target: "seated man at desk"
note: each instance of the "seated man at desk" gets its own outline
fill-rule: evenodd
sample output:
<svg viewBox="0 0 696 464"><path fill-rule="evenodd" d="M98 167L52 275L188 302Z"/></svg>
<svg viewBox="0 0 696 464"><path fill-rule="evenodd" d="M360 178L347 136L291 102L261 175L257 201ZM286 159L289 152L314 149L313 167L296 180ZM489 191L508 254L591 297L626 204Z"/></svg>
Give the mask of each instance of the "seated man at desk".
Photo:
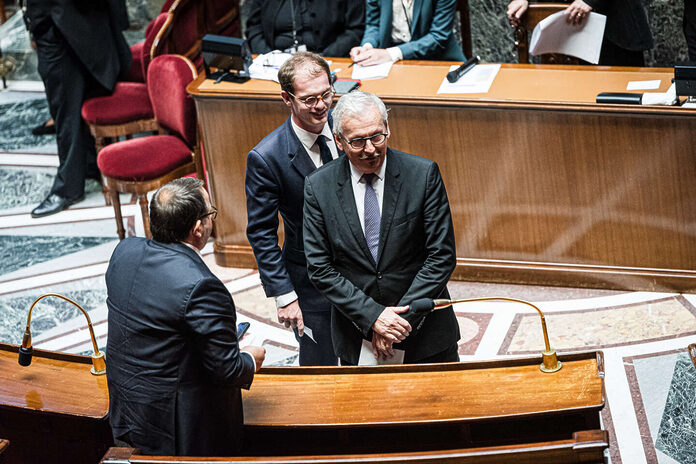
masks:
<svg viewBox="0 0 696 464"><path fill-rule="evenodd" d="M466 59L453 34L453 26L456 10L456 0L367 0L365 31L360 46L350 50L350 57L355 63L366 66L404 59L421 59L463 61Z"/></svg>
<svg viewBox="0 0 696 464"><path fill-rule="evenodd" d="M569 23L580 25L592 11L602 14L607 17L604 36L599 61L599 65L618 66L634 66L641 67L645 65L643 51L651 49L654 44L646 13L641 1L637 0L574 0L565 11ZM520 19L527 9L529 4L528 0L513 0L508 6L507 15L511 25L515 27L520 24ZM559 0L564 3L571 3L566 0Z"/></svg>
<svg viewBox="0 0 696 464"><path fill-rule="evenodd" d="M364 30L364 0L344 0L324 1L300 0L247 0L248 16L246 34L252 53L262 54L275 50L284 50L302 45L308 50L325 56L338 57L347 57L350 49L359 43Z"/></svg>
<svg viewBox="0 0 696 464"><path fill-rule="evenodd" d="M459 360L457 342L460 336L457 320L451 307L430 313L423 318L409 313L407 305L420 298L448 298L447 283L455 267L456 257L453 225L446 191L437 163L388 148L389 129L385 105L376 95L355 91L341 97L333 112L336 143L346 155L309 175L305 181L304 206L304 246L310 280L332 304L332 329L335 350L342 364L359 364L362 347L380 358L392 358L396 349L404 350L404 363L455 362Z"/></svg>
<svg viewBox="0 0 696 464"><path fill-rule="evenodd" d="M110 405L110 423L115 439L152 455L233 455L241 447L243 418L240 388L248 388L265 357L265 348L249 346L239 351L235 307L231 296L223 284L208 268L200 254L210 236L217 211L211 204L201 180L183 177L161 187L153 196L150 209L152 239L130 237L119 243L112 256L106 274L108 317L108 381Z"/></svg>

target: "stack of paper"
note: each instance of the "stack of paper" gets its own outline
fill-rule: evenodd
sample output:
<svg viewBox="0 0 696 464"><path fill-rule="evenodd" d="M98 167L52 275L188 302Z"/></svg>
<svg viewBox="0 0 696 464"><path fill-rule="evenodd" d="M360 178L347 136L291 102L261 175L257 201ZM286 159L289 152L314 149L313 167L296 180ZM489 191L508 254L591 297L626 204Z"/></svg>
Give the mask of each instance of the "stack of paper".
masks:
<svg viewBox="0 0 696 464"><path fill-rule="evenodd" d="M451 84L445 77L437 92L439 94L457 94L484 93L488 92L500 68L501 64L478 64L457 81ZM450 71L457 69L459 65L451 65Z"/></svg>
<svg viewBox="0 0 696 464"><path fill-rule="evenodd" d="M251 78L267 80L278 82L277 74L279 69L286 61L293 56L289 53L284 53L276 50L265 54L259 55L254 59L252 64L249 68Z"/></svg>
<svg viewBox="0 0 696 464"><path fill-rule="evenodd" d="M388 77L390 71L393 63L394 62L390 62L369 66L363 66L356 64L353 66L352 79L357 80L365 80L380 79Z"/></svg>
<svg viewBox="0 0 696 464"><path fill-rule="evenodd" d="M573 56L594 64L598 64L606 21L606 16L592 12L579 26L567 23L567 16L562 12L558 12L540 21L534 29L530 43L530 53L534 55L554 53Z"/></svg>

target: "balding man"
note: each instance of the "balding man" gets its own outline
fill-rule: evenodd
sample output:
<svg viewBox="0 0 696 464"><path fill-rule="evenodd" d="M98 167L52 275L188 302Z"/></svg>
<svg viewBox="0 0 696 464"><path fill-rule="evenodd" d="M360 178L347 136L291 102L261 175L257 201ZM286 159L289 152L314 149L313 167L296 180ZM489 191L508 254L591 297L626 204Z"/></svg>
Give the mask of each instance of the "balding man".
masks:
<svg viewBox="0 0 696 464"><path fill-rule="evenodd" d="M153 196L150 210L152 239L132 237L123 240L113 252L106 275L108 316L108 382L110 402L110 423L115 439L142 450L144 454L163 455L231 456L241 448L243 419L240 388L248 388L266 356L264 348L249 346L240 351L236 334L236 318L234 301L222 282L210 271L199 254L210 237L217 211L211 204L202 182L192 178L181 178L161 187Z"/></svg>

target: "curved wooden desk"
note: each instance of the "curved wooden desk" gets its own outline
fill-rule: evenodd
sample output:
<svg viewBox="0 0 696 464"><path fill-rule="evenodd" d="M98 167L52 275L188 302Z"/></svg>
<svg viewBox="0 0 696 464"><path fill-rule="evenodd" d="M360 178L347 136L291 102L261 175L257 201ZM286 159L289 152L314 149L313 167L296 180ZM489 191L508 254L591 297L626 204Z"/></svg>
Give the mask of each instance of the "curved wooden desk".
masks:
<svg viewBox="0 0 696 464"><path fill-rule="evenodd" d="M600 429L599 412L604 405L603 368L601 351L558 356L565 365L560 371L548 375L539 370L540 357L485 362L375 367L294 368L264 368L256 375L251 390L243 392L245 422L244 456L293 456L331 454L422 452L571 440L576 432ZM13 443L5 454L9 462L96 462L113 443L107 419L108 394L105 376L94 377L89 372L89 357L36 351L30 367L18 366L15 345L0 345L0 435Z"/></svg>
<svg viewBox="0 0 696 464"><path fill-rule="evenodd" d="M696 110L677 107L647 107L624 105L597 105L594 99L599 92L625 92L628 81L660 80L659 92L668 88L674 71L662 68L625 68L503 64L488 94L448 95L436 94L450 63L424 62L401 62L394 65L388 79L363 82L362 89L380 95L390 109L390 146L438 161L451 202L456 238L458 262L454 277L467 280L530 283L671 291L696 291L696 242L693 238L693 225L696 221L696 183L693 138L696 128ZM252 80L243 84L222 83L215 85L201 76L188 87L195 100L203 136L212 197L220 212L216 225L216 263L227 266L254 267L255 262L245 234L246 218L244 183L247 152L288 116L275 82ZM343 68L339 76L350 76L346 61L334 58L332 68Z"/></svg>
<svg viewBox="0 0 696 464"><path fill-rule="evenodd" d="M96 463L113 442L107 416L109 403L106 376L93 376L90 372L91 362L89 357L44 351L35 349L32 364L24 368L17 363L17 345L0 344L0 437L9 439L12 444L4 455L8 463Z"/></svg>

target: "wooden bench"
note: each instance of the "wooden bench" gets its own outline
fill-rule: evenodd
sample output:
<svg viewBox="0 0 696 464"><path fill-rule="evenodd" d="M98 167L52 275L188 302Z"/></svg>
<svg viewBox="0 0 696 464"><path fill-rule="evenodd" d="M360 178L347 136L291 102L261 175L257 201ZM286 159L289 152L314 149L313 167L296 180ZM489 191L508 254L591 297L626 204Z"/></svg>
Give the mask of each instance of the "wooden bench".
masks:
<svg viewBox="0 0 696 464"><path fill-rule="evenodd" d="M134 448L110 448L102 460L100 464L160 464L182 462L189 464L202 463L232 463L236 464L247 463L252 464L262 462L266 464L307 464L319 462L326 464L382 464L400 462L420 464L507 464L511 463L528 464L605 463L604 452L608 447L608 435L606 431L598 430L575 432L570 439L502 446L437 450L419 452L333 455L273 456L207 457L157 457L138 455Z"/></svg>

